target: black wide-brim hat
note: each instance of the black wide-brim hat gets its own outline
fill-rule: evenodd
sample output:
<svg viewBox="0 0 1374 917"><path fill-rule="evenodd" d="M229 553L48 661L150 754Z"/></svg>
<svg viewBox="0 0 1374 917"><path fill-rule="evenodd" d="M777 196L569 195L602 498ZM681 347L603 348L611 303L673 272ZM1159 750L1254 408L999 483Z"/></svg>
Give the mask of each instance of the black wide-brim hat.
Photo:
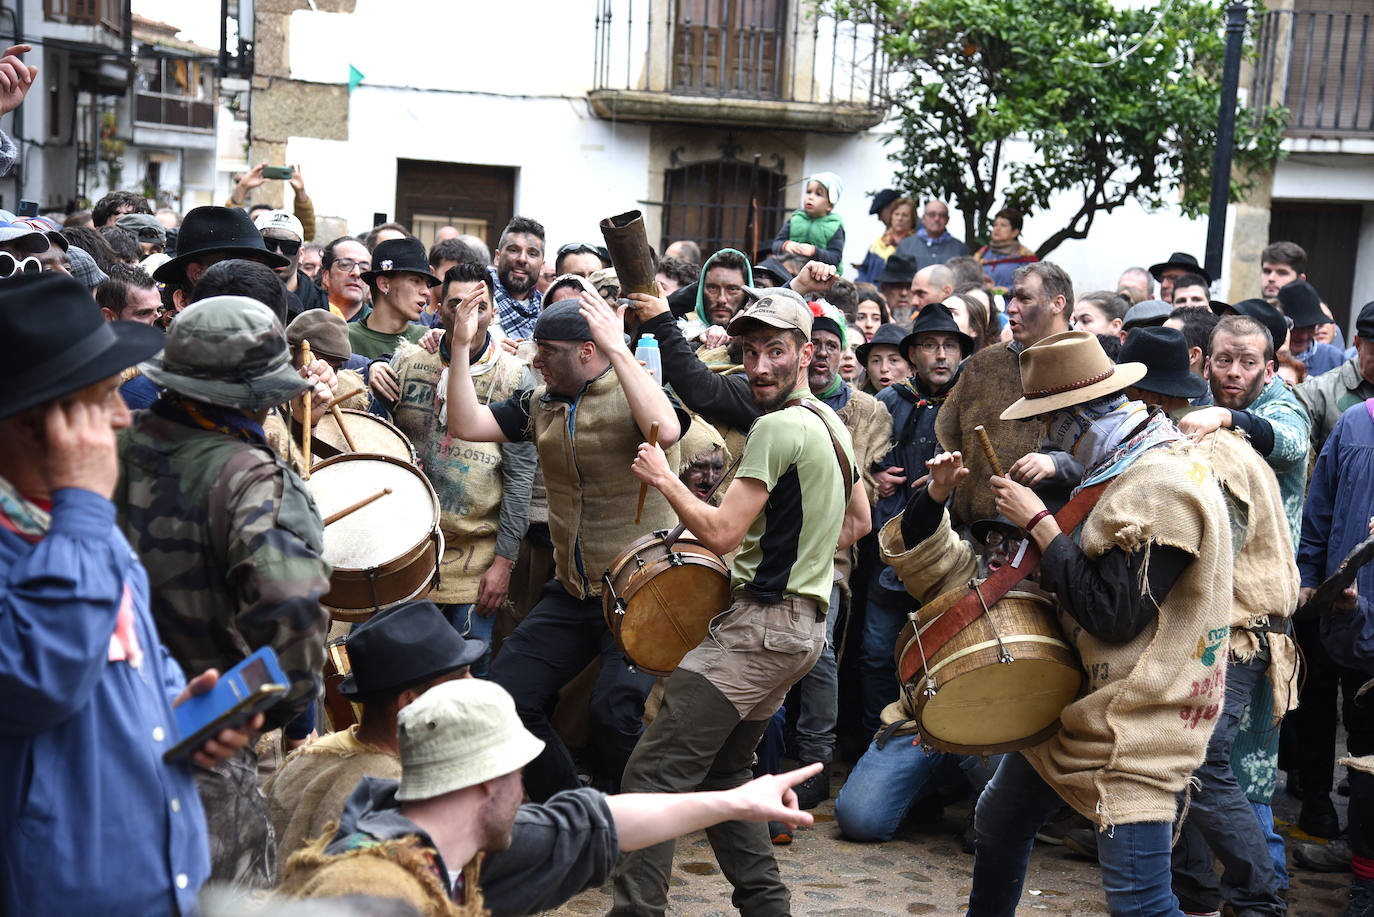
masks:
<svg viewBox="0 0 1374 917"><path fill-rule="evenodd" d="M1278 303L1286 317L1291 320L1293 327L1302 328L1323 324L1333 321L1321 310L1321 299L1319 294L1311 284L1302 279L1297 279L1280 288L1277 294Z"/></svg>
<svg viewBox="0 0 1374 917"><path fill-rule="evenodd" d="M876 282L878 286L902 284L910 284L918 270L916 260L903 253L895 252L887 258L882 272Z"/></svg>
<svg viewBox="0 0 1374 917"><path fill-rule="evenodd" d="M1264 299L1252 298L1230 305L1230 313L1247 316L1258 321L1269 330L1276 353L1287 341L1288 327L1284 316Z"/></svg>
<svg viewBox="0 0 1374 917"><path fill-rule="evenodd" d="M378 244L372 252L372 269L360 275L363 282L371 284L378 275L402 272L412 273L424 276L430 287L441 285L442 280L434 276L431 270L424 245L416 238L408 238L386 240Z"/></svg>
<svg viewBox="0 0 1374 917"><path fill-rule="evenodd" d="M186 282L186 267L208 252L222 254L225 259L235 258L256 261L272 268L286 267L291 262L284 255L267 250L261 235L246 212L242 209L216 206L201 206L193 209L184 217L176 238L176 256L160 265L153 273L154 279L165 284L180 285Z"/></svg>
<svg viewBox="0 0 1374 917"><path fill-rule="evenodd" d="M960 341L962 356L967 357L973 352L975 345L974 339L959 327L948 307L941 303L931 303L922 308L914 322L911 331L902 338L898 350L909 363L915 363L909 355L910 349L916 345L918 335L933 332L951 333L957 336Z"/></svg>
<svg viewBox="0 0 1374 917"><path fill-rule="evenodd" d="M1191 399L1202 395L1208 388L1207 381L1190 371L1188 346L1185 336L1178 329L1159 326L1148 326L1131 329L1118 354L1118 362L1139 362L1146 366L1147 372L1134 386L1145 391L1170 397Z"/></svg>
<svg viewBox="0 0 1374 917"><path fill-rule="evenodd" d="M347 697L365 697L394 693L426 683L477 661L487 650L487 642L462 638L433 602L422 599L401 603L382 610L352 630L345 640L351 671L339 684L339 693Z"/></svg>
<svg viewBox="0 0 1374 917"><path fill-rule="evenodd" d="M163 349L163 333L150 325L127 321L107 322L91 294L80 282L60 271L20 275L0 282L0 371L5 397L0 404L0 420L37 405L52 401L113 376Z"/></svg>
<svg viewBox="0 0 1374 917"><path fill-rule="evenodd" d="M1185 252L1173 252L1167 260L1150 266L1149 272L1156 281L1162 282L1161 274L1166 269L1173 267L1183 268L1190 273L1195 273L1206 279L1209 286L1213 282L1210 274L1200 265L1195 257Z"/></svg>
<svg viewBox="0 0 1374 917"><path fill-rule="evenodd" d="M890 323L880 325L871 340L856 347L855 352L860 365L866 363L867 357L873 346L886 344L894 347L906 359L903 345L906 334L905 329L900 325Z"/></svg>

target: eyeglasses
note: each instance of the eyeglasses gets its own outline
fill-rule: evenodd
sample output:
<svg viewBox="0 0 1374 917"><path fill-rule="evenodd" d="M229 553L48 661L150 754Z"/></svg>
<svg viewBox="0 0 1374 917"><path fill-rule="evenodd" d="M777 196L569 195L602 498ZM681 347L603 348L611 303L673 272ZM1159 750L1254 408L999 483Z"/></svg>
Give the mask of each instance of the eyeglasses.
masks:
<svg viewBox="0 0 1374 917"><path fill-rule="evenodd" d="M827 352L840 352L843 348L838 340L829 340L813 338L812 342L814 351Z"/></svg>
<svg viewBox="0 0 1374 917"><path fill-rule="evenodd" d="M0 278L9 278L21 273L26 274L33 274L42 272L42 263L37 257L29 256L21 260L7 252L0 252Z"/></svg>
<svg viewBox="0 0 1374 917"><path fill-rule="evenodd" d="M362 261L345 258L341 258L332 262L331 268L338 268L342 273L349 274L357 267L362 273L371 270L371 263L367 261Z"/></svg>
<svg viewBox="0 0 1374 917"><path fill-rule="evenodd" d="M944 341L927 339L916 342L916 346L922 353L933 355L946 350L953 352L961 350L960 344L956 341Z"/></svg>
<svg viewBox="0 0 1374 917"><path fill-rule="evenodd" d="M263 240L266 247L269 251L276 251L288 257L295 256L299 251L303 242L292 240L287 240L269 237L264 237Z"/></svg>

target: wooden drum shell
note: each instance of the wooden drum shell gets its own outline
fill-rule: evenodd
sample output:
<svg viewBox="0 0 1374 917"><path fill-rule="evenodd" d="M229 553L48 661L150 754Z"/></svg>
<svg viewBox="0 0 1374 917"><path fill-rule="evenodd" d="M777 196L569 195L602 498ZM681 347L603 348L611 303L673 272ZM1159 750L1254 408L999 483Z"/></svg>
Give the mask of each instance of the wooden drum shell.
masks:
<svg viewBox="0 0 1374 917"><path fill-rule="evenodd" d="M965 755L989 755L1013 751L1039 743L1058 731L1060 712L1078 696L1084 675L1076 652L1061 633L1052 601L1040 593L1014 589L929 656L928 668L938 687L933 697L925 694L927 670L922 664L915 623L908 621L897 639L894 655L900 679L914 710L924 743L940 750ZM960 589L941 594L916 612L923 629L968 591ZM1014 661L1000 663L998 635Z"/></svg>
<svg viewBox="0 0 1374 917"><path fill-rule="evenodd" d="M689 652L705 638L711 620L730 606L730 578L728 568L716 554L689 536L680 537L669 550L665 545L665 533L655 533L639 538L618 554L603 578L602 598L604 619L616 642L628 660L640 670L658 676L669 675Z"/></svg>

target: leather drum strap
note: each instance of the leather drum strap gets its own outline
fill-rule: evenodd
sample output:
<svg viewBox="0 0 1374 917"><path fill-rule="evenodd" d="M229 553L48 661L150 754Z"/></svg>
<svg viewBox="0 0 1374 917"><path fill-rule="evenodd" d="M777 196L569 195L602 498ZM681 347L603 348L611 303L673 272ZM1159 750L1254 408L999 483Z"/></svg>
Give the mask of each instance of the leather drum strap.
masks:
<svg viewBox="0 0 1374 917"><path fill-rule="evenodd" d="M972 588L920 632L920 642L903 656L899 675L904 684L926 665L926 659L935 656L944 644L979 617L1018 584L1038 568L1042 553L1034 540L1028 537L1025 553L1019 566L1005 566L1000 568L979 585ZM1111 481L1107 480L1082 490L1054 516L1061 531L1067 534L1073 532L1084 520Z"/></svg>

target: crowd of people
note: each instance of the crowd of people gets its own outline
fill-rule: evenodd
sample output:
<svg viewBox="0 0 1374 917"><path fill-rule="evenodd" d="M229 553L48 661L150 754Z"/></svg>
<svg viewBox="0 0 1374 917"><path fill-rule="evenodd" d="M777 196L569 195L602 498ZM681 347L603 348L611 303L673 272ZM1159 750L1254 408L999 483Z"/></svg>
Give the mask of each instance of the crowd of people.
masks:
<svg viewBox="0 0 1374 917"><path fill-rule="evenodd" d="M291 210L248 203L265 179L261 165L243 174L225 205L157 211L137 192L113 191L87 212L29 217L0 212L0 338L9 395L0 409L0 683L8 700L0 748L5 830L0 913L194 913L215 886L289 914L299 899L330 899L342 915L391 899L402 914L532 914L609 880L617 916L666 913L676 836L704 828L741 914L782 915L794 909L774 853L832 792L840 835L864 843L889 841L913 809L970 799L971 915L1015 914L1034 842L1065 844L1098 860L1111 914L1285 914L1288 865L1351 874L1348 917L1374 916L1374 715L1358 692L1374 674L1374 572L1319 590L1374 530L1374 302L1358 309L1348 349L1294 241L1264 249L1260 297L1230 304L1212 298L1212 278L1187 252L1122 271L1117 289L1077 293L1067 272L1021 245L1019 212L999 211L988 244L973 254L945 231L949 207L882 192L872 202L887 229L846 281L838 175L816 173L767 252L674 242L657 256L654 292L625 291L605 247L583 239L553 248L538 220L517 215L488 243L446 226L428 247L397 223L321 242L301 168L291 167ZM328 525L311 482L313 432L341 406L397 430L437 502L435 573L416 597L381 603L355 625L332 620ZM1041 638L991 631L1002 663L1026 641L1055 648L1070 689L1046 726L1008 741L941 738L922 715L949 686L939 658L952 638L1010 601L1047 610ZM629 545L679 525L727 571L729 597L667 676L637 665L614 624L613 567ZM263 647L272 650L288 684L265 712L230 722L180 758L176 709ZM1280 769L1302 804L1299 828L1329 842L1286 847L1272 816ZM13 109L35 78L16 47L0 59L0 111ZM1333 802L1339 691L1348 745L1349 818L1342 827ZM960 716L982 736L995 715L985 701ZM660 357L652 372L635 353L647 340Z"/></svg>

